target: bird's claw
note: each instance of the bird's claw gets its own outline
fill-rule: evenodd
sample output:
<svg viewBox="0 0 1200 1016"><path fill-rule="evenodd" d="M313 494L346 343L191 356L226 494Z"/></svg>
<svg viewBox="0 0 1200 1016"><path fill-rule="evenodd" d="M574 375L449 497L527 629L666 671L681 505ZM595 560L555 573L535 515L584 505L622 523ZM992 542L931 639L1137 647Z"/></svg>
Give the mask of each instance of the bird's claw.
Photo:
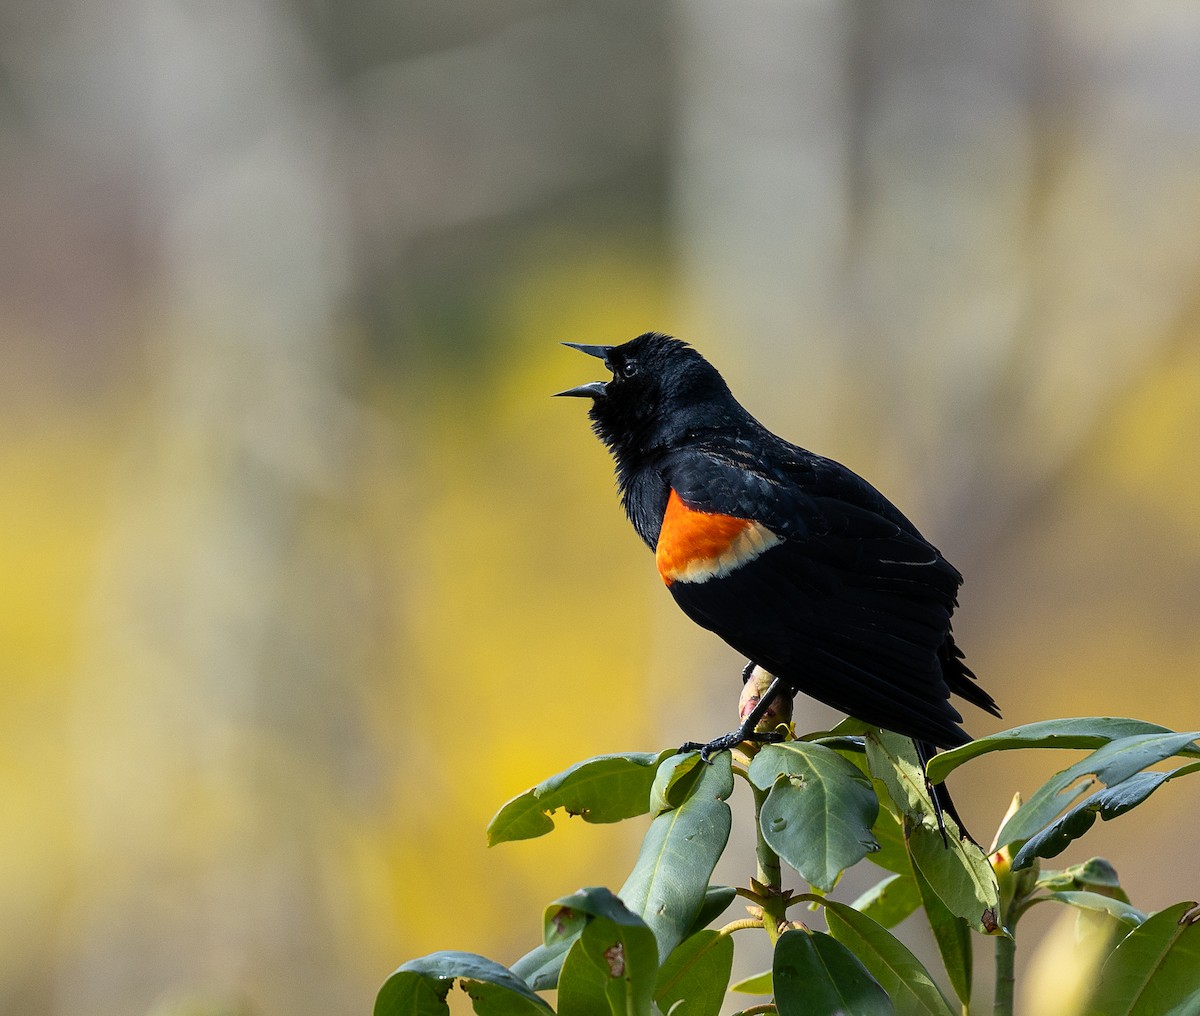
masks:
<svg viewBox="0 0 1200 1016"><path fill-rule="evenodd" d="M731 750L743 742L776 743L785 740L786 735L780 731L745 731L738 729L718 737L708 742L687 742L679 748L679 753L699 751L702 762L711 764L715 755L727 750Z"/></svg>

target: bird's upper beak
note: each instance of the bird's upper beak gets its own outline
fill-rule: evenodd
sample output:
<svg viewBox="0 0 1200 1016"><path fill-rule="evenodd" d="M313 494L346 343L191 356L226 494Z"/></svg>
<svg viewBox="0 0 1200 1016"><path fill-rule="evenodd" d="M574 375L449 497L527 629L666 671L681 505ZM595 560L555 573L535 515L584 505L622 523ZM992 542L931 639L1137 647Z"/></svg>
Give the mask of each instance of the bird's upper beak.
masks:
<svg viewBox="0 0 1200 1016"><path fill-rule="evenodd" d="M602 398L606 395L606 382L596 381L557 393L556 397L560 396ZM565 342L561 344L604 360L607 366L607 354L612 347Z"/></svg>

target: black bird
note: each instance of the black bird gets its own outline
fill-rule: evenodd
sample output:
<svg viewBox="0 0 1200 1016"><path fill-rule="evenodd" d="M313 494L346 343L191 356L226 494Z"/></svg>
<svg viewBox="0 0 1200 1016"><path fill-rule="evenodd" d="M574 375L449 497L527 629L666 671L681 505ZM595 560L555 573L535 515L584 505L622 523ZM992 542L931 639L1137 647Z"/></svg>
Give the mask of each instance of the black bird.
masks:
<svg viewBox="0 0 1200 1016"><path fill-rule="evenodd" d="M557 394L591 398L591 426L614 457L621 502L638 535L654 551L660 576L683 612L776 678L757 708L737 730L700 746L705 757L747 740L774 740L778 736L754 734L754 727L779 692L805 693L863 721L913 738L923 765L936 751L971 741L949 699L952 692L998 717L997 703L977 683L954 641L950 624L962 576L893 504L864 479L839 463L784 441L757 422L735 399L718 371L685 341L651 331L618 346L566 345L603 360L613 376ZM947 792L940 786L934 794L939 809L955 814Z"/></svg>

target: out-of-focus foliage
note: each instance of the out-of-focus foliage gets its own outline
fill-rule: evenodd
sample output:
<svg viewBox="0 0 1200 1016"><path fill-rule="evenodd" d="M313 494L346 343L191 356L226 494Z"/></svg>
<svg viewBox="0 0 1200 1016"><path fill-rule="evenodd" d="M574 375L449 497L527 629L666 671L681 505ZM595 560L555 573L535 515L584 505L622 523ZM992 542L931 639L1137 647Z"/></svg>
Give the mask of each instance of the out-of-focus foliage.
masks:
<svg viewBox="0 0 1200 1016"><path fill-rule="evenodd" d="M1101 711L1195 729L1200 559L1200 326L1195 299L1200 268L1200 23L1187 5L784 5L773 3L314 3L10 0L0 6L0 563L0 674L0 914L0 1010L25 1013L363 1012L395 959L452 945L511 961L519 947L508 920L597 877L618 882L637 846L622 829L562 829L568 849L529 848L485 865L482 830L496 803L572 759L615 750L657 750L729 725L740 662L673 612L616 504L606 461L575 405L546 397L585 378L556 341L609 342L657 327L696 340L763 422L862 471L893 497L968 576L955 629L1012 723ZM1095 850L1123 858L1122 881L1148 909L1161 909L1200 881L1189 824L1200 802L1181 780L1172 807L1149 799L1136 831L1097 825ZM1034 786L1033 765L1014 754L1004 781L966 771L965 818L998 810L1012 785ZM494 913L473 908L485 880Z"/></svg>

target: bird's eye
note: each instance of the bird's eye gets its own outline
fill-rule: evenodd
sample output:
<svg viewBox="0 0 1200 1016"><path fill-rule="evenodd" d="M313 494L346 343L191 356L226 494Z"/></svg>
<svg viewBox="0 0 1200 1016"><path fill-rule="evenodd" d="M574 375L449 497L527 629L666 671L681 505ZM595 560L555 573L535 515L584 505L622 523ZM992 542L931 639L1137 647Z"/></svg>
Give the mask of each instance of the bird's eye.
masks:
<svg viewBox="0 0 1200 1016"><path fill-rule="evenodd" d="M619 366L619 372L622 378L630 378L637 374L638 370L637 363L631 360L626 360Z"/></svg>

